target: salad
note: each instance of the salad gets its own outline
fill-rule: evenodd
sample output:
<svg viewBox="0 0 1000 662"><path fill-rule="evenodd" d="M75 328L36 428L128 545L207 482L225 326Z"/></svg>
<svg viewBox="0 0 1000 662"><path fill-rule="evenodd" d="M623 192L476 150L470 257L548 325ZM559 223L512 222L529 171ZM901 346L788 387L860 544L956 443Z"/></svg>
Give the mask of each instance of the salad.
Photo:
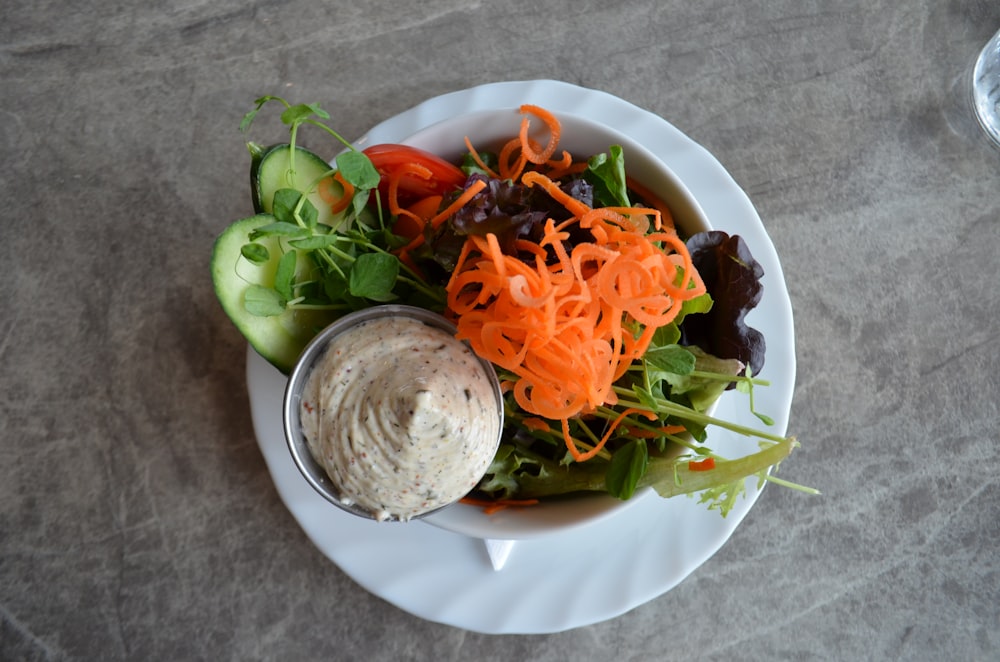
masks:
<svg viewBox="0 0 1000 662"><path fill-rule="evenodd" d="M741 495L750 476L810 492L816 491L777 478L772 471L797 445L796 439L767 432L770 419L760 411L761 430L713 418L712 406L727 389L744 393L753 412L753 389L763 387L764 339L743 320L760 299L762 270L740 237L716 230L681 237L666 204L651 190L629 177L623 148L611 144L605 153L574 155L560 149L561 124L555 114L535 105L522 105L520 130L499 146L478 146L463 135L467 152L459 164L402 144L373 145L361 151L327 125L328 114L316 104L297 104L270 95L259 99L240 125L247 132L264 105L280 105L290 141L264 148L250 141L253 216L232 223L216 240L212 260L213 281L221 306L258 353L283 373L290 373L302 349L322 328L348 312L391 302L418 306L445 315L457 326L457 336L495 367L505 391L505 427L502 442L486 474L465 500L493 510L581 492L605 492L625 500L647 485L665 497L690 493L725 516ZM755 439L759 450L737 460L720 457L708 445L712 425ZM338 146L332 163L298 144L298 132L305 127L326 133Z"/></svg>

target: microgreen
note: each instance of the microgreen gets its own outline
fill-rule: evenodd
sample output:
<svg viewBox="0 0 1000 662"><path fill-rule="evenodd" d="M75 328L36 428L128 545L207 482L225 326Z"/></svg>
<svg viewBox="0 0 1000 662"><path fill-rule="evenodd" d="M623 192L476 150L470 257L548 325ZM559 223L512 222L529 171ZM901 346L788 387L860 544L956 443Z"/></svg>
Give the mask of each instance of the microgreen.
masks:
<svg viewBox="0 0 1000 662"><path fill-rule="evenodd" d="M251 314L259 316L271 316L281 314L285 309L285 301L275 289L253 284L248 287L245 296L245 304L247 309Z"/></svg>
<svg viewBox="0 0 1000 662"><path fill-rule="evenodd" d="M631 439L615 452L608 467L605 479L608 492L621 499L629 499L635 492L638 482L647 470L649 462L649 455L647 443L644 439Z"/></svg>
<svg viewBox="0 0 1000 662"><path fill-rule="evenodd" d="M336 165L344 179L358 189L367 190L375 189L380 184L380 176L368 157L361 152L351 150L340 154L336 158Z"/></svg>
<svg viewBox="0 0 1000 662"><path fill-rule="evenodd" d="M398 276L400 261L392 255L384 253L364 253L358 257L350 273L349 288L352 295L380 302L390 301L396 298L392 291L393 286Z"/></svg>
<svg viewBox="0 0 1000 662"><path fill-rule="evenodd" d="M293 298L294 279L297 255L297 251L290 251L282 255L279 260L274 280L274 289L281 297L287 301Z"/></svg>
<svg viewBox="0 0 1000 662"><path fill-rule="evenodd" d="M656 369L665 379L672 375L684 376L689 375L696 365L696 359L693 353L686 348L676 344L654 347L646 352L643 358L649 368Z"/></svg>
<svg viewBox="0 0 1000 662"><path fill-rule="evenodd" d="M255 242L251 242L244 245L241 249L242 256L255 265L261 265L267 262L270 258L270 254L266 247L261 244Z"/></svg>
<svg viewBox="0 0 1000 662"><path fill-rule="evenodd" d="M739 391L748 394L749 406L751 412L766 425L774 425L774 421L770 416L756 411L754 402L753 387L756 382L752 379L752 368L747 366L745 373L746 379L739 380L736 387Z"/></svg>
<svg viewBox="0 0 1000 662"><path fill-rule="evenodd" d="M309 197L321 183L314 182L304 190L288 187L274 190L270 215L274 219L251 232L241 250L242 257L260 267L275 259L273 286L254 285L248 292L245 301L246 310L254 316L275 316L292 307L327 308L334 310L359 309L377 302L419 300L425 307L442 308L444 299L441 288L430 285L391 252L403 243L388 229L378 205L373 213L369 203L382 178L369 158L325 123L331 115L316 103L292 104L278 96L262 96L242 119L239 130L247 133L264 106L273 102L283 107L279 119L289 130L287 182L293 182L298 131L305 126L315 127L334 137L343 149L335 157L333 167L320 180L337 174L355 190L349 206L336 218L336 228L319 221L319 212ZM259 242L268 237L279 239L278 253ZM309 298L298 293L308 285L312 294ZM251 154L260 155L260 148L251 147Z"/></svg>

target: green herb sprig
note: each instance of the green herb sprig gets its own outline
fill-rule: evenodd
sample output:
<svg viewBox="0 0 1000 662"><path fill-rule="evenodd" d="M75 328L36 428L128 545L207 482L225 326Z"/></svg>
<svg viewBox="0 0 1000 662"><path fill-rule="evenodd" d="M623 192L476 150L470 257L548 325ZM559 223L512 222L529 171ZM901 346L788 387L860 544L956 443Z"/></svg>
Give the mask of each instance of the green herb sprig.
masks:
<svg viewBox="0 0 1000 662"><path fill-rule="evenodd" d="M269 95L258 98L239 124L241 132L247 132L263 107L272 101L282 105L281 121L289 128L289 148L287 182L294 182L296 145L300 128L307 125L319 128L334 138L344 149L336 156L333 167L303 190L285 187L275 191L271 214L274 220L252 232L241 252L244 258L255 264L265 264L273 256L260 240L267 237L278 237L282 253L278 261L273 287L255 284L248 288L246 302L247 312L260 316L274 316L295 308L349 311L391 301L413 302L431 309L444 309L445 297L443 286L430 284L391 251L406 242L393 234L379 204L373 213L370 203L381 179L370 158L324 122L331 116L317 104L291 104L283 98ZM308 197L323 180L337 174L355 190L351 202L333 225L318 222L318 211Z"/></svg>

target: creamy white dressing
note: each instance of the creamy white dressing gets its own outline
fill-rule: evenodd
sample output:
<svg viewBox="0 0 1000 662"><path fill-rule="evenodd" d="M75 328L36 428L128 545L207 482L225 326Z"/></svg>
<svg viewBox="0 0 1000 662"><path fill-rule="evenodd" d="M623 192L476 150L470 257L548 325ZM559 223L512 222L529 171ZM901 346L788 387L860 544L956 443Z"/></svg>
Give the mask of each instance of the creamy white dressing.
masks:
<svg viewBox="0 0 1000 662"><path fill-rule="evenodd" d="M497 449L501 423L494 387L485 367L470 349L446 331L409 317L384 317L365 321L335 337L312 369L301 396L300 414L302 429L313 457L326 471L345 505L360 507L379 520L396 519L405 520L454 502L468 493L485 473Z"/></svg>

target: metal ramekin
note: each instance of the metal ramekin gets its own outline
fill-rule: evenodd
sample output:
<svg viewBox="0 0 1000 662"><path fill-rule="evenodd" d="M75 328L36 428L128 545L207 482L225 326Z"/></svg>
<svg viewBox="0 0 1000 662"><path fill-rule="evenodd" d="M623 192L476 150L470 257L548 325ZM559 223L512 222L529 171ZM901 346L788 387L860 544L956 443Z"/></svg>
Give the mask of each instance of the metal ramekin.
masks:
<svg viewBox="0 0 1000 662"><path fill-rule="evenodd" d="M324 468L314 458L303 433L300 418L301 395L313 368L321 358L332 340L360 323L383 317L407 317L444 330L454 336L457 327L441 315L418 307L385 303L346 315L323 329L304 349L291 373L285 390L283 404L283 423L285 436L293 461L308 483L326 500L347 512L368 519L376 519L372 512L352 504L346 504ZM492 364L484 359L478 358L490 380L495 397L500 424L499 429L502 434L504 414L503 400L498 377ZM410 519L419 519L448 507L448 504L417 515ZM382 521L398 521L397 517Z"/></svg>

